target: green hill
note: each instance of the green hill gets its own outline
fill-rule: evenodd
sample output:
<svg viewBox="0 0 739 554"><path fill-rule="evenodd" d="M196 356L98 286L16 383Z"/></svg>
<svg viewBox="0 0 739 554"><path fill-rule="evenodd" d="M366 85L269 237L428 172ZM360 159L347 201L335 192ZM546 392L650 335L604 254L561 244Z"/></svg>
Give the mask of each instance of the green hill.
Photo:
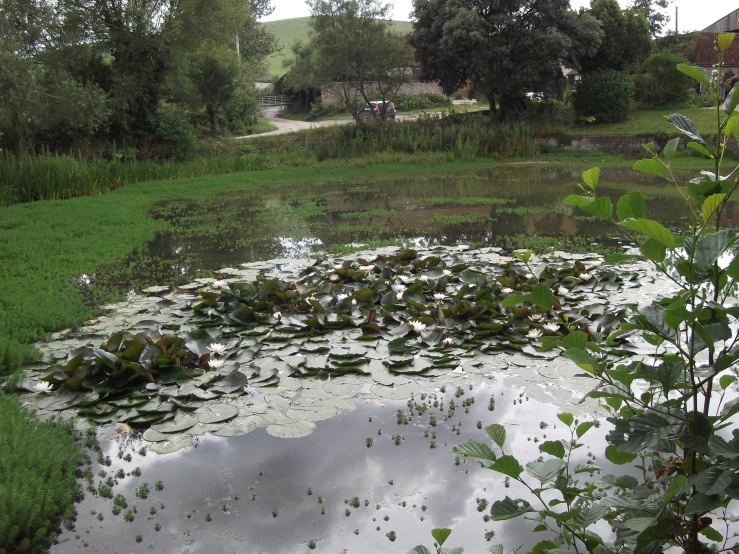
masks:
<svg viewBox="0 0 739 554"><path fill-rule="evenodd" d="M299 41L307 41L309 30L309 17L303 17L301 18L296 18L265 22L265 27L279 39L279 44L283 47L281 51L273 55L268 58L269 67L268 68L269 78L275 78L280 76L284 73L283 66L283 61L291 56L291 47L294 42ZM395 30L402 33L410 33L412 29L412 23L408 21L392 21Z"/></svg>

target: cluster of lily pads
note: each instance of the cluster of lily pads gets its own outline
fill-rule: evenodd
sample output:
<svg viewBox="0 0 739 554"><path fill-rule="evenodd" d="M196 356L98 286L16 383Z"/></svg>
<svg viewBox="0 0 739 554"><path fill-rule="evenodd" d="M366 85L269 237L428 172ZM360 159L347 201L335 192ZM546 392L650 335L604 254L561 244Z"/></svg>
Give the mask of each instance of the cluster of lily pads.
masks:
<svg viewBox="0 0 739 554"><path fill-rule="evenodd" d="M596 295L605 298L627 285L638 287L640 274L602 268L600 259L541 262L533 267L491 252L475 253L437 247L422 253L410 250L367 257L322 258L306 265L290 279L259 272L252 280L226 279L202 284L196 296L187 289L149 300L168 320L142 320L95 345L81 345L45 371L36 368L22 386L27 390L43 393L30 404L43 414L82 415L91 425L115 421L147 427L146 440L165 442L175 433L233 435L264 425L292 427L292 431L273 429L278 436L297 436L310 432L314 421L330 417L350 405L342 397L323 403L318 393L311 398L308 382L353 374L371 377L370 383L396 388L412 379L434 378L459 372L464 362L475 366L475 358L511 350L527 355L557 357L546 337L561 337L569 332L565 321L589 333L616 328L627 304L617 309L603 301L589 303ZM539 281L553 289L552 310L546 313L525 300L511 307L502 307L507 297L530 294ZM289 422L269 415L275 403L290 402L281 412L294 411Z"/></svg>

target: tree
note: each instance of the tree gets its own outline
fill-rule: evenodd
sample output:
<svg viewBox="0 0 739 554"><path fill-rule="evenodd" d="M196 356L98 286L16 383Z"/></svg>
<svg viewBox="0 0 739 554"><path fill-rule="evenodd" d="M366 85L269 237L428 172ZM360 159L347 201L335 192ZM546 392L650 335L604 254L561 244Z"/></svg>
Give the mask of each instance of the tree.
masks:
<svg viewBox="0 0 739 554"><path fill-rule="evenodd" d="M388 18L389 6L380 3L376 0L311 0L311 37L307 44L298 43L293 47L294 59L287 64L290 69L287 80L294 88L314 87L327 89L344 104L355 120L359 120L357 105L358 97L368 103L372 94L379 93L384 101L392 101L402 85L410 80L410 69L414 62L406 39L392 32Z"/></svg>
<svg viewBox="0 0 739 554"><path fill-rule="evenodd" d="M561 68L562 64L573 65L582 54L593 53L600 44L602 33L593 17L588 14L578 14L570 10L568 0L414 0L414 30L409 40L416 50L416 57L422 64L426 78L440 80L445 92L449 93L469 81L490 100L491 116L503 121L525 108L525 92L530 91L542 92L552 96L559 95L565 86ZM496 112L496 100L500 110Z"/></svg>
<svg viewBox="0 0 739 554"><path fill-rule="evenodd" d="M604 35L601 45L593 55L581 57L580 64L583 72L600 71L606 70L627 71L632 70L651 53L651 41L648 21L643 15L633 10L622 10L617 0L592 0L590 9L586 11L601 23Z"/></svg>
<svg viewBox="0 0 739 554"><path fill-rule="evenodd" d="M671 0L633 0L629 7L630 10L643 16L647 19L651 35L655 38L661 34L666 24L670 21L670 17L663 11L669 7Z"/></svg>

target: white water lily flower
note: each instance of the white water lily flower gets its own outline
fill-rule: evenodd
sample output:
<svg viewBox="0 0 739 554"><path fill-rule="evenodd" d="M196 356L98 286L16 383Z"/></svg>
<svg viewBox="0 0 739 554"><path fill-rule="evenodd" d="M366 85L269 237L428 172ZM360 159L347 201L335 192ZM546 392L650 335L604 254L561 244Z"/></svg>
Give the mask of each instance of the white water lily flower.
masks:
<svg viewBox="0 0 739 554"><path fill-rule="evenodd" d="M411 281L412 279L410 276L402 275L398 277L402 282L407 284L407 283Z"/></svg>
<svg viewBox="0 0 739 554"><path fill-rule="evenodd" d="M592 276L592 274L590 273L584 272L579 275L581 280L585 281L589 280Z"/></svg>
<svg viewBox="0 0 739 554"><path fill-rule="evenodd" d="M352 305L356 306L357 304L357 300L353 298L352 301Z"/></svg>
<svg viewBox="0 0 739 554"><path fill-rule="evenodd" d="M465 251L469 249L470 247L471 246L467 245L462 244L464 245L459 245L458 248L461 251Z"/></svg>
<svg viewBox="0 0 739 554"><path fill-rule="evenodd" d="M225 288L227 287L227 283L225 281L219 280L214 280L211 284L212 287L220 289Z"/></svg>
<svg viewBox="0 0 739 554"><path fill-rule="evenodd" d="M370 264L366 266L364 266L359 268L359 271L370 273L374 271L375 267L375 265L374 264Z"/></svg>
<svg viewBox="0 0 739 554"><path fill-rule="evenodd" d="M448 277L452 275L452 272L449 270L444 269L443 271L443 275Z"/></svg>
<svg viewBox="0 0 739 554"><path fill-rule="evenodd" d="M569 292L570 291L566 288L562 286L560 286L559 288L558 286L557 293L558 295L563 296L567 295Z"/></svg>
<svg viewBox="0 0 739 554"><path fill-rule="evenodd" d="M451 337L447 337L442 341L444 346L447 347L452 345L453 344L453 340Z"/></svg>
<svg viewBox="0 0 739 554"><path fill-rule="evenodd" d="M410 323L414 332L419 333L426 329L426 325L423 323L417 320L412 320L408 323Z"/></svg>
<svg viewBox="0 0 739 554"><path fill-rule="evenodd" d="M529 315L529 318L533 321L538 321L543 318L542 314L536 313L534 314Z"/></svg>
<svg viewBox="0 0 739 554"><path fill-rule="evenodd" d="M334 273L329 276L329 278L332 282L336 282L340 280L340 276L339 275Z"/></svg>
<svg viewBox="0 0 739 554"><path fill-rule="evenodd" d="M214 355L218 355L222 356L226 354L226 345L218 343L211 343L209 347L210 352Z"/></svg>
<svg viewBox="0 0 739 554"><path fill-rule="evenodd" d="M218 369L224 366L225 360L223 359L212 359L208 361L208 364L211 369Z"/></svg>
<svg viewBox="0 0 739 554"><path fill-rule="evenodd" d="M418 344L422 344L423 342L423 338L420 336L418 336L416 340L416 341Z"/></svg>
<svg viewBox="0 0 739 554"><path fill-rule="evenodd" d="M45 394L53 392L52 390L52 386L49 382L41 381L34 385L33 389L35 393L41 394Z"/></svg>
<svg viewBox="0 0 739 554"><path fill-rule="evenodd" d="M532 329L527 333L527 337L535 340L541 338L543 334L541 330L537 329Z"/></svg>
<svg viewBox="0 0 739 554"><path fill-rule="evenodd" d="M559 326L557 323L551 322L543 325L543 327L549 331L554 332L558 331L559 330Z"/></svg>
<svg viewBox="0 0 739 554"><path fill-rule="evenodd" d="M337 296L337 301L339 302L341 302L350 296L347 294L340 294L338 295Z"/></svg>
<svg viewBox="0 0 739 554"><path fill-rule="evenodd" d="M592 267L597 267L603 264L604 262L604 260L592 260L587 263Z"/></svg>
<svg viewBox="0 0 739 554"><path fill-rule="evenodd" d="M273 314L273 318L277 321L280 321L282 317L282 316L281 312L277 311L276 310Z"/></svg>
<svg viewBox="0 0 739 554"><path fill-rule="evenodd" d="M446 295L442 293L435 293L434 295L434 299L437 303L441 303L442 302L446 299Z"/></svg>
<svg viewBox="0 0 739 554"><path fill-rule="evenodd" d="M407 287L405 285L399 284L395 284L392 288L396 293L397 295L402 296L405 291Z"/></svg>
<svg viewBox="0 0 739 554"><path fill-rule="evenodd" d="M509 294L513 292L513 289L508 287L506 287L501 289L501 293L508 294Z"/></svg>

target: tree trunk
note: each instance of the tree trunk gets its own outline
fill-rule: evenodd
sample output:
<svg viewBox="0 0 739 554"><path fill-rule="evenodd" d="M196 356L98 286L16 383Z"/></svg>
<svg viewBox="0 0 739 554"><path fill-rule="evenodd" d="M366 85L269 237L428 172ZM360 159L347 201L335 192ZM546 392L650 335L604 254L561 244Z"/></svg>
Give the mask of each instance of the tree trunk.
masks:
<svg viewBox="0 0 739 554"><path fill-rule="evenodd" d="M217 138L218 136L216 121L216 111L214 106L210 103L206 105L207 111L211 129L211 133L214 138Z"/></svg>

